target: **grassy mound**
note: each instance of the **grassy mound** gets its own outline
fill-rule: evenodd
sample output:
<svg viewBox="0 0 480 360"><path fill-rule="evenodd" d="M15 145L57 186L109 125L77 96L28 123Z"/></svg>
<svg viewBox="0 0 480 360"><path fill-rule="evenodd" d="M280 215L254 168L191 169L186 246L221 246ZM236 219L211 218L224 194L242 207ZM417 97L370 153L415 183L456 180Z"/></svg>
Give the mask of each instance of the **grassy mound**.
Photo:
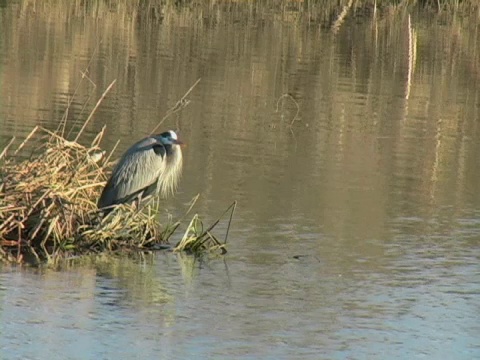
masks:
<svg viewBox="0 0 480 360"><path fill-rule="evenodd" d="M156 207L150 204L139 210L132 206L120 206L103 218L96 207L96 202L105 183L110 166L109 159L99 146L103 130L87 148L74 141L69 141L60 135L43 128L36 127L22 144L9 157L11 143L3 151L0 156L2 164L0 175L0 259L10 262L21 262L37 263L75 256L110 251L126 251L134 249L151 249L167 241L179 226L179 222L168 224L162 227L158 224ZM224 246L211 234L211 230L218 222L204 231L203 224L195 214L181 241L173 250L198 253L215 250L225 251ZM15 155L29 142L38 142L42 145L35 149L35 155L29 159L18 162Z"/></svg>

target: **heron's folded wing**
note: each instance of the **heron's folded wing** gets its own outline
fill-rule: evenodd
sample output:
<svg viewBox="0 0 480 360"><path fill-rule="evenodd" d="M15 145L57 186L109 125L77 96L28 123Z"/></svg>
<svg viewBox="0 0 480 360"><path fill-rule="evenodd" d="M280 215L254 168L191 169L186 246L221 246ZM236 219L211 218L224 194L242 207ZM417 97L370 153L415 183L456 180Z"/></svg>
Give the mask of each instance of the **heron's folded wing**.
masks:
<svg viewBox="0 0 480 360"><path fill-rule="evenodd" d="M154 141L150 141L145 143L140 142L136 144L126 152L120 160L113 172L105 188L99 201L99 207L103 207L131 201L146 189L155 184L165 169L165 164L164 157L166 152L164 146Z"/></svg>

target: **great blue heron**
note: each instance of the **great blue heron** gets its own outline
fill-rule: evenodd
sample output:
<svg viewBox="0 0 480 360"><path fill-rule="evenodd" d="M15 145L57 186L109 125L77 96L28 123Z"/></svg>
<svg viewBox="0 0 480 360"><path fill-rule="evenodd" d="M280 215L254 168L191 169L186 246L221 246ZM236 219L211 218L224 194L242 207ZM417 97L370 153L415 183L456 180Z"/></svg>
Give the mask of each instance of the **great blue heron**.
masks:
<svg viewBox="0 0 480 360"><path fill-rule="evenodd" d="M154 196L158 194L164 196L174 192L182 170L182 153L177 135L174 131L170 130L157 135L150 136L141 140L128 149L122 156L112 173L102 192L97 204L99 209L107 208L107 212L115 205L119 204L132 203L136 200L140 201L148 196Z"/></svg>

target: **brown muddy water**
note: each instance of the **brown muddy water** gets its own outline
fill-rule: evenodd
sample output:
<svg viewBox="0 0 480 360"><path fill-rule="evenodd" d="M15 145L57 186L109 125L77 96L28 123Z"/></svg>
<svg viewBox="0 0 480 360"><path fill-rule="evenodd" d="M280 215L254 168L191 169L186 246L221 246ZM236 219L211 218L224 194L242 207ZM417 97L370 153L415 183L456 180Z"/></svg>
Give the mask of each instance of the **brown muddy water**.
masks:
<svg viewBox="0 0 480 360"><path fill-rule="evenodd" d="M480 27L478 21L449 14L389 10L377 13L350 14L337 28L310 13L301 18L297 9L253 9L245 4L168 8L143 14L121 6L92 9L77 2L69 7L50 1L0 1L0 141L3 145L14 135L20 143L36 124L55 130L69 103L68 126L77 130L107 86L116 79L115 86L96 113L81 142L88 143L105 124L107 128L103 144L108 151L120 140L116 156L139 138L146 136L198 78L202 79L190 96L190 105L164 122L161 129L178 129L186 147L184 173L177 196L164 202L166 211L178 217L197 193L201 195L195 210L208 221L216 218L234 199L239 203L229 239L227 256L199 261L187 256L160 252L135 259L104 260L59 271L3 267L0 271L0 357L4 359L384 359L479 359L480 353Z"/></svg>

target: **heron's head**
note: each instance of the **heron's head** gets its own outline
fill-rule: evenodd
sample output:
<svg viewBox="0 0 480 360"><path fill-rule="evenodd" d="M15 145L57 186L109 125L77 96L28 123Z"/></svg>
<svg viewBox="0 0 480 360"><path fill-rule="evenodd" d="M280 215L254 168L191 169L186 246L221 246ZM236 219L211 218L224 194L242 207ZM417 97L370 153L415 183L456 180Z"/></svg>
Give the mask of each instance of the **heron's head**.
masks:
<svg viewBox="0 0 480 360"><path fill-rule="evenodd" d="M159 135L158 136L158 137L162 144L167 145L179 145L183 144L182 142L178 140L177 134L172 130L170 130L165 132L164 132Z"/></svg>

